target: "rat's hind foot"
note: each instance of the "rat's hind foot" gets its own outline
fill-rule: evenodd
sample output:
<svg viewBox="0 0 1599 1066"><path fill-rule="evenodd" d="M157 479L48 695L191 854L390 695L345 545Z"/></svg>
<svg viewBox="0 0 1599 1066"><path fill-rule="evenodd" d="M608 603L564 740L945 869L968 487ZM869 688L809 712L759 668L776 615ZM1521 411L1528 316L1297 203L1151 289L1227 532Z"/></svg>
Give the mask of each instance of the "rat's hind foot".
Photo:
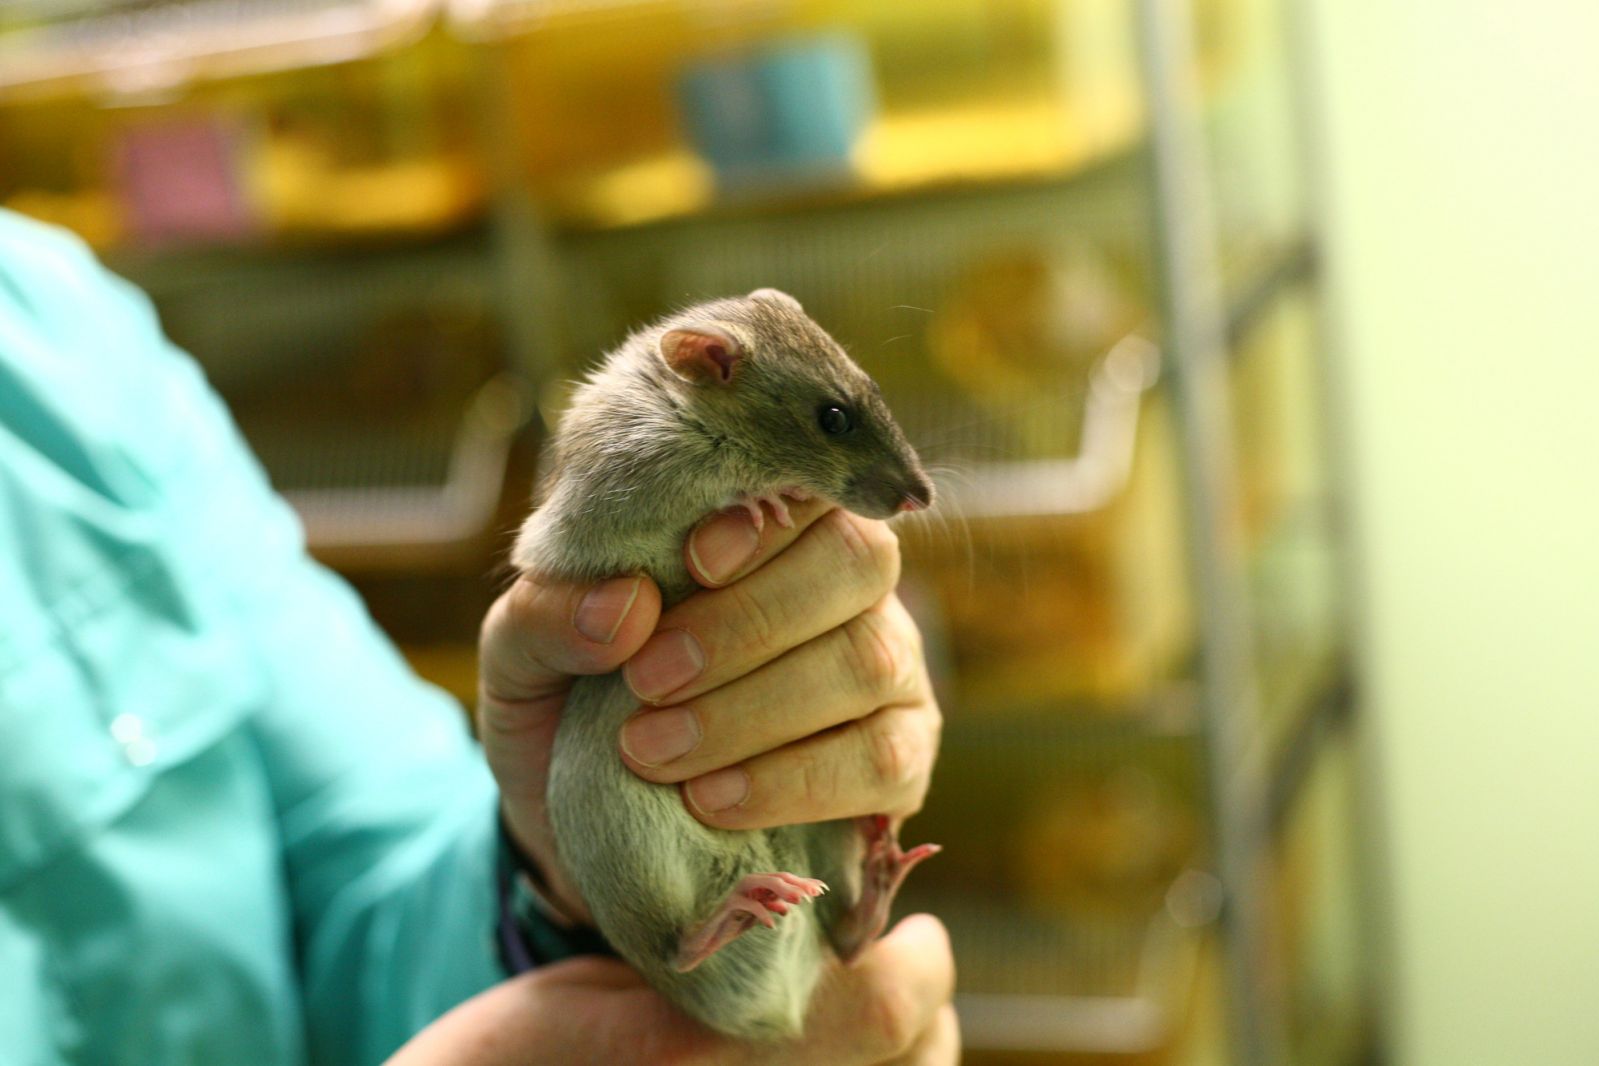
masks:
<svg viewBox="0 0 1599 1066"><path fill-rule="evenodd" d="M770 507L779 526L790 529L794 524L786 501L805 502L813 497L808 490L796 487L787 487L765 493L758 494L744 493L735 500L735 506L741 506L747 510L757 531L763 530L765 517L762 505Z"/></svg>
<svg viewBox="0 0 1599 1066"><path fill-rule="evenodd" d="M886 815L873 815L856 820L866 840L866 852L863 864L861 894L854 906L830 929L830 937L840 957L848 961L883 931L887 924L893 899L906 876L912 868L941 850L940 845L926 844L903 851Z"/></svg>
<svg viewBox="0 0 1599 1066"><path fill-rule="evenodd" d="M781 916L788 913L790 905L807 902L828 890L822 881L783 872L766 874L753 874L743 878L710 918L685 934L680 944L674 967L679 972L688 972L728 943L758 923L769 928L775 927L774 915Z"/></svg>

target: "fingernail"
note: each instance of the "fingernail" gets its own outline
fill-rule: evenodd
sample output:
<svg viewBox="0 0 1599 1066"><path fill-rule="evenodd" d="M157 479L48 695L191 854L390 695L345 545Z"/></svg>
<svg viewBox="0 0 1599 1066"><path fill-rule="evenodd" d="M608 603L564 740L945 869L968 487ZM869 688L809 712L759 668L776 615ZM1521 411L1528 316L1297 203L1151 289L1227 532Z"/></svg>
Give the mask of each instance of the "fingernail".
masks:
<svg viewBox="0 0 1599 1066"><path fill-rule="evenodd" d="M688 632L681 630L664 630L654 635L624 667L624 677L636 696L645 701L657 700L678 689L699 675L704 668L705 658L698 641Z"/></svg>
<svg viewBox="0 0 1599 1066"><path fill-rule="evenodd" d="M608 644L612 642L636 600L642 578L636 576L609 580L595 586L581 600L573 616L573 626L586 638L597 643Z"/></svg>
<svg viewBox="0 0 1599 1066"><path fill-rule="evenodd" d="M689 551L695 566L706 579L718 584L730 578L753 557L759 546L760 538L746 514L741 513L720 515L706 522L690 538Z"/></svg>
<svg viewBox="0 0 1599 1066"><path fill-rule="evenodd" d="M653 767L672 761L690 752L699 744L702 735L696 714L685 708L674 708L663 710L648 710L635 715L623 726L621 744L626 754L642 765Z"/></svg>
<svg viewBox="0 0 1599 1066"><path fill-rule="evenodd" d="M741 767L733 767L714 772L695 779L687 785L689 798L700 811L707 813L719 812L739 805L748 797L750 786L748 774Z"/></svg>

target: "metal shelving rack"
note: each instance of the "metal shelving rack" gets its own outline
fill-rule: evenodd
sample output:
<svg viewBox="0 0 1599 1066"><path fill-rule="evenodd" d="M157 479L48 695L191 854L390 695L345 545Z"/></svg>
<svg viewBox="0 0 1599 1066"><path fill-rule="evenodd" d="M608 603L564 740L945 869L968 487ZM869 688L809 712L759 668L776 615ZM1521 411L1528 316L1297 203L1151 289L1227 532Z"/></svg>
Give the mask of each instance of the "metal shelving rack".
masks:
<svg viewBox="0 0 1599 1066"><path fill-rule="evenodd" d="M1208 187L1205 135L1192 83L1195 48L1192 5L1184 0L1138 0L1140 43L1150 110L1151 186L1157 214L1155 233L1167 375L1181 428L1190 567L1202 613L1197 664L1202 739L1209 789L1214 872L1220 883L1230 1061L1238 1066L1265 1066L1298 1061L1297 1050L1318 1063L1317 1052L1294 1046L1285 1030L1282 976L1271 971L1275 946L1261 869L1315 765L1335 737L1350 735L1358 704L1345 619L1336 618L1329 648L1311 650L1296 682L1275 697L1287 702L1274 729L1262 727L1261 668L1251 648L1251 606L1237 534L1228 517L1236 512L1237 488L1231 476L1237 455L1226 383L1228 355L1273 303L1295 288L1315 289L1319 281L1316 237L1308 232L1257 267L1230 295L1224 294L1213 190ZM1353 1027L1370 1026L1345 1045L1323 1040L1340 1054L1380 1059L1376 1024L1367 1001ZM1308 102L1295 98L1289 105L1304 123ZM1283 47L1305 47L1303 39L1284 35ZM1297 80L1283 90L1303 95L1304 85Z"/></svg>
<svg viewBox="0 0 1599 1066"><path fill-rule="evenodd" d="M962 973L982 985L959 999L966 1039L972 1051L1143 1055L1169 1045L1192 993L1199 952L1213 939L1221 949L1230 1066L1280 1066L1294 1061L1271 925L1271 889L1260 874L1309 777L1334 739L1349 735L1357 705L1345 626L1336 620L1325 646L1305 647L1267 684L1257 655L1245 550L1237 529L1236 451L1228 383L1233 353L1288 294L1313 290L1319 284L1316 236L1300 232L1225 285L1200 95L1194 86L1196 0L1138 0L1123 5L1136 36L1146 117L1138 137L1069 174L968 188L933 188L881 198L758 204L614 230L565 228L545 220L520 174L504 69L491 59L477 65L477 99L491 192L483 219L447 237L396 242L367 254L414 287L445 270L485 294L503 324L507 362L528 381L548 380L567 371L572 351L592 352L607 339L619 309L604 303L608 280L637 260L671 263L667 295L724 291L757 274L761 284L788 284L765 273L776 263L818 288L915 277L931 247L968 249L1014 234L1099 222L1145 242L1157 272L1155 323L1109 350L1099 365L1109 384L1100 396L1114 456L992 470L1023 486L1029 477L1071 478L1074 468L1123 469L1144 398L1158 377L1174 420L1197 639L1189 669L1121 718L1085 717L1042 729L1024 707L996 723L950 724L945 746L979 751L976 761L1011 758L983 747L1092 750L1104 761L1153 747L1197 756L1208 842L1200 867L1181 874L1148 924L1101 935L1069 936L991 915L962 916L951 902L957 944L980 958ZM196 286L269 289L312 264L322 277L342 266L313 248L298 254L230 252L128 260L134 279L170 291ZM479 406L470 513L493 521L484 463L494 467L526 414L516 394L497 384ZM1007 977L1000 960L1025 948L1081 967L1044 991ZM421 0L394 6L406 35L423 33L449 4ZM172 76L174 54L151 54L140 70L106 75L152 84ZM292 60L292 33L238 60L277 67ZM979 489L965 494L974 514L1004 512L1003 494ZM1049 505L1057 513L1105 494L1085 481ZM345 496L316 498L346 539L351 535ZM900 260L883 251L890 234L914 231L921 241ZM454 527L414 538L470 543L474 531ZM1146 201L1129 203L1125 190L1142 180ZM80 75L66 54L51 76ZM457 12L490 11L494 0L473 0ZM961 931L997 927L988 944ZM371 7L351 0L329 0L320 6Z"/></svg>
<svg viewBox="0 0 1599 1066"><path fill-rule="evenodd" d="M1140 0L1128 10L1136 25L1148 118L1145 136L1122 153L1062 182L919 194L872 205L774 206L698 216L612 232L555 234L543 229L525 239L559 274L553 284L592 294L614 258L636 255L649 262L677 253L688 265L672 276L684 291L721 291L775 257L750 251L751 242L766 239L783 248L784 265L810 278L807 255L832 255L850 263L877 252L884 227L960 229L974 215L986 216L988 227L1063 225L1083 209L1116 211L1099 180L1105 167L1146 166L1153 222L1147 235L1158 270L1158 365L1178 424L1189 567L1200 616L1191 682L1140 720L1164 723L1154 733L1202 752L1211 860L1187 882L1186 927L1162 912L1099 992L980 991L959 996L965 1038L974 1051L1148 1054L1170 1039L1185 997L1196 942L1213 920L1221 947L1227 1009L1227 1062L1236 1066L1278 1066L1295 1060L1283 1021L1281 975L1272 972L1271 890L1259 874L1311 770L1333 738L1349 735L1357 705L1347 634L1333 633L1326 647L1307 648L1268 692L1255 656L1245 552L1233 523L1237 492L1232 473L1236 452L1227 387L1233 352L1287 294L1319 285L1317 240L1307 231L1261 258L1224 292L1199 96L1193 85L1194 39L1191 0ZM1108 972L1103 945L1072 957L1089 970ZM1033 944L1045 933L1020 926L1002 935ZM945 735L951 748L977 741L955 726ZM986 963L966 969L967 979L984 982L993 975ZM1101 743L1104 727L1090 727L1097 739L1074 733L1071 743ZM721 250L717 258L694 255L694 240ZM600 341L577 326L578 347L587 350ZM1355 1043L1366 1053L1372 1037L1364 1033ZM792 233L802 217L809 236ZM924 236L919 249L943 239Z"/></svg>
<svg viewBox="0 0 1599 1066"><path fill-rule="evenodd" d="M1263 812L1255 802L1256 785L1245 772L1249 723L1260 720L1257 671L1249 649L1251 625L1236 531L1229 525L1234 506L1232 421L1226 391L1226 313L1220 286L1219 256L1210 200L1203 186L1204 160L1194 92L1187 88L1194 49L1188 4L1170 0L1140 0L1140 40L1149 103L1156 246L1168 371L1176 401L1187 514L1189 563L1199 612L1198 674L1214 868L1223 892L1221 915L1229 1024L1237 1066L1264 1066L1286 1061L1267 982L1256 970L1265 953L1265 910L1256 872Z"/></svg>

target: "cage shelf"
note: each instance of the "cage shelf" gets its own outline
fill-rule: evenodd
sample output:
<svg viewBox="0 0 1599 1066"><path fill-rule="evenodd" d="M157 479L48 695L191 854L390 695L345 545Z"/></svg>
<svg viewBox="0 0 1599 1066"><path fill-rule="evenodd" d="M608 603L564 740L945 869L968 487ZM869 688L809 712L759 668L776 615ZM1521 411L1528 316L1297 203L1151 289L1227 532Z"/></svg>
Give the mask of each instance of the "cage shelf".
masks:
<svg viewBox="0 0 1599 1066"><path fill-rule="evenodd" d="M1174 880L1157 910L1115 923L1093 920L1076 922L968 896L950 894L916 899L939 914L948 926L961 969L956 1003L964 1046L971 1051L1039 1051L1114 1054L1149 1053L1170 1044L1180 1023L1195 978L1201 943L1220 906L1213 877L1190 869Z"/></svg>
<svg viewBox="0 0 1599 1066"><path fill-rule="evenodd" d="M296 442L284 441L275 449L270 439L262 449L265 460L291 482L282 493L301 516L310 548L321 555L360 555L401 550L417 554L448 554L499 533L494 523L504 488L512 440L532 415L525 389L503 375L479 388L452 433L439 430L403 442L344 439L333 445L302 437Z"/></svg>
<svg viewBox="0 0 1599 1066"><path fill-rule="evenodd" d="M71 5L36 6L41 16L26 22L27 11L13 13L8 31L0 34L0 97L32 97L87 88L104 92L148 94L199 80L248 75L351 61L402 46L420 37L437 19L439 0L167 0L163 2L110 4L74 11Z"/></svg>

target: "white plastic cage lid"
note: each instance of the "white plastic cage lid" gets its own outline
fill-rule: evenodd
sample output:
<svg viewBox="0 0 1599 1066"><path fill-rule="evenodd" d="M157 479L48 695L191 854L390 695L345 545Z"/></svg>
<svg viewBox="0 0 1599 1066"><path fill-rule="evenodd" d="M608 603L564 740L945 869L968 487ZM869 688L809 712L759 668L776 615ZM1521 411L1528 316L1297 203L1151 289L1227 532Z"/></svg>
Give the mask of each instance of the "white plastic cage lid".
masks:
<svg viewBox="0 0 1599 1066"><path fill-rule="evenodd" d="M380 54L412 42L424 35L441 13L443 0L76 0L24 0L0 10L0 98L88 91L115 95L159 92L189 83L351 61Z"/></svg>
<svg viewBox="0 0 1599 1066"><path fill-rule="evenodd" d="M445 0L451 25L463 37L477 41L535 31L543 22L570 18L602 20L628 17L652 9L677 11L706 20L709 24L758 21L785 12L793 6L794 0Z"/></svg>

